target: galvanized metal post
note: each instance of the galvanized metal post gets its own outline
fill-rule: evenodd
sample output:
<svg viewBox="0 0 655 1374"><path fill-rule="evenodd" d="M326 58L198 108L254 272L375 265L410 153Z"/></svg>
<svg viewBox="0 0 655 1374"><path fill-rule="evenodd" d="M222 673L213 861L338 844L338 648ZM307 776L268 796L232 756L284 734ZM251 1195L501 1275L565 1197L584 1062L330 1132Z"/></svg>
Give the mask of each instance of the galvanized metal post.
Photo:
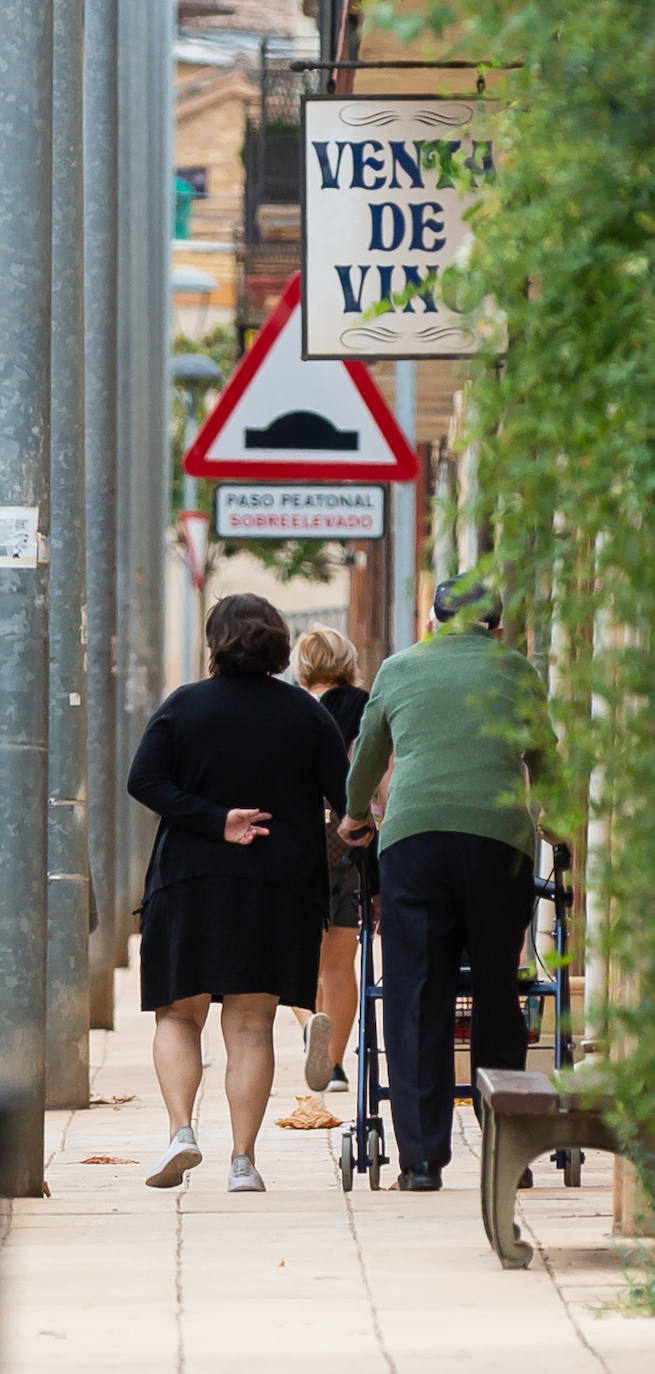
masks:
<svg viewBox="0 0 655 1374"><path fill-rule="evenodd" d="M208 383L219 384L222 375L220 368L209 356L200 353L176 354L173 361L172 373L183 397L185 417L184 438L185 451L190 448L197 434L198 423L197 419L199 403L203 387ZM187 552L184 571L182 681L189 682L202 675L204 632L203 598L201 590L198 594L194 584L190 559ZM187 511L195 510L197 502L197 480L185 472L183 476L183 509Z"/></svg>
<svg viewBox="0 0 655 1374"><path fill-rule="evenodd" d="M130 913L138 898L153 830L151 818L124 795L128 766L148 717L160 700L163 683L164 546L169 497L168 416L168 344L169 260L171 231L172 5L166 0L145 0L139 7L121 0L119 7L119 196L122 207L119 249L119 411L122 418L119 433L119 690L118 847L120 886L117 956L119 963L127 962L127 941L134 924Z"/></svg>
<svg viewBox="0 0 655 1374"><path fill-rule="evenodd" d="M144 538L149 460L147 449L148 252L146 214L146 187L148 174L147 109L144 68L146 37L144 7L129 0L118 0L118 185L119 207L118 276L118 481L117 527L118 593L118 700L116 793L117 881L116 962L125 966L132 911L138 899L138 873L145 823L138 805L126 796L125 785L130 762L146 717L147 686L144 641L147 635L147 612L144 583L146 551Z"/></svg>
<svg viewBox="0 0 655 1374"><path fill-rule="evenodd" d="M128 705L130 701L130 611L129 596L132 578L129 562L130 506L129 474L131 457L131 343L130 216L130 150L131 117L129 57L132 37L131 26L134 11L128 0L117 0L115 11L118 25L117 92L118 217L117 323L117 445L116 538L117 584L116 686L117 696L115 791L116 925L114 940L114 960L119 963L127 962L127 933L123 930L124 912L130 909L129 874L130 827L135 821L135 810L125 796L125 784L130 762L130 742Z"/></svg>
<svg viewBox="0 0 655 1374"><path fill-rule="evenodd" d="M89 1096L89 994L88 971L89 923L89 873L87 828L86 733L84 367L83 138L83 68L84 0L54 0L53 33L53 176L52 243L50 624L48 852L48 941L47 974L46 1101L48 1107L85 1107Z"/></svg>
<svg viewBox="0 0 655 1374"><path fill-rule="evenodd" d="M392 577L393 581L393 648L395 653L410 646L415 641L415 569L416 547L416 490L414 482L394 484L394 527ZM414 447L416 426L416 363L412 360L395 362L395 409L396 417L410 444Z"/></svg>
<svg viewBox="0 0 655 1374"><path fill-rule="evenodd" d="M170 516L171 468L169 430L170 408L170 277L173 212L172 177L173 0L149 0L147 47L149 166L149 201L147 209L150 279L150 306L148 358L150 366L149 393L150 500L147 505L149 555L147 565L149 602L148 716L160 704L164 686L166 535Z"/></svg>
<svg viewBox="0 0 655 1374"><path fill-rule="evenodd" d="M33 519L44 536L49 530L49 445L52 149L52 0L6 0L0 7L0 49L3 67L0 88L0 426L3 442L0 494L0 620L4 642L0 680L0 868L2 872L2 905L0 909L0 1034L2 1087L9 1091L9 1074L21 1097L21 1109L14 1118L10 1151L3 1161L0 1194L32 1197L42 1193L44 1092L47 859L47 619L48 573L42 543L31 534Z"/></svg>
<svg viewBox="0 0 655 1374"><path fill-rule="evenodd" d="M191 562L187 552L184 573L183 633L183 683L195 680L198 655L194 652L196 636L197 618L195 613L196 601L196 589L194 585ZM195 416L194 391L191 387L185 394L186 419L185 428L185 451L189 448L193 442L197 431ZM183 504L185 510L194 510L196 506L196 479L185 472L183 480Z"/></svg>
<svg viewBox="0 0 655 1374"><path fill-rule="evenodd" d="M113 1028L113 991L116 887L115 872L116 728L115 643L117 619L116 596L116 447L117 353L116 324L118 206L117 189L117 18L115 6L100 0L86 0L84 151L86 257L85 267L86 309L87 581L88 585L89 857L98 924L91 937L91 1025L103 1029Z"/></svg>

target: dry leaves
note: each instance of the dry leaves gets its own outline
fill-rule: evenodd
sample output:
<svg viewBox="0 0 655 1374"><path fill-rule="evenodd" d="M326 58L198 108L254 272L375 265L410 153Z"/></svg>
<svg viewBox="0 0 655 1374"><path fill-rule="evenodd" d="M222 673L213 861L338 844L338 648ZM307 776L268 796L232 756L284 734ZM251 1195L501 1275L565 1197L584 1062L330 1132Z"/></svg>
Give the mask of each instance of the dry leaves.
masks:
<svg viewBox="0 0 655 1374"><path fill-rule="evenodd" d="M296 1097L297 1107L289 1117L279 1119L274 1123L280 1127L301 1130L337 1127L343 1123L339 1120L313 1096Z"/></svg>
<svg viewBox="0 0 655 1374"><path fill-rule="evenodd" d="M126 1165L140 1163L137 1160L114 1157L103 1155L94 1155L80 1161L81 1164L88 1165Z"/></svg>
<svg viewBox="0 0 655 1374"><path fill-rule="evenodd" d="M42 1185L42 1196L46 1198L51 1198L51 1192L48 1184L46 1180L43 1180Z"/></svg>
<svg viewBox="0 0 655 1374"><path fill-rule="evenodd" d="M135 1094L130 1095L120 1096L114 1095L110 1098L92 1097L90 1101L90 1107L94 1106L107 1105L116 1106L130 1102L135 1100Z"/></svg>

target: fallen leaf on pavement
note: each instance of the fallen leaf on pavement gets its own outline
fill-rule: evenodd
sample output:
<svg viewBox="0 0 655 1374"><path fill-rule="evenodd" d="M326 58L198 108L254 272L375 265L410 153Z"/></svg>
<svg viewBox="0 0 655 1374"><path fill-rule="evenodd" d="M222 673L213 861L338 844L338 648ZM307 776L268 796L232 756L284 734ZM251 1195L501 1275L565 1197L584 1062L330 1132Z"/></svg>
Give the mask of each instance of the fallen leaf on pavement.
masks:
<svg viewBox="0 0 655 1374"><path fill-rule="evenodd" d="M133 1159L120 1158L103 1155L95 1155L82 1160L79 1163L89 1165L121 1165L136 1164L140 1162Z"/></svg>
<svg viewBox="0 0 655 1374"><path fill-rule="evenodd" d="M296 1097L297 1106L290 1116L276 1120L275 1124L281 1127L302 1130L337 1127L343 1123L339 1120L313 1096Z"/></svg>
<svg viewBox="0 0 655 1374"><path fill-rule="evenodd" d="M90 1101L90 1106L103 1105L118 1105L130 1102L135 1100L135 1094L122 1096L114 1095L108 1098L98 1097L92 1097Z"/></svg>
<svg viewBox="0 0 655 1374"><path fill-rule="evenodd" d="M46 1180L43 1180L42 1185L42 1196L49 1198L51 1197L51 1192L48 1184Z"/></svg>

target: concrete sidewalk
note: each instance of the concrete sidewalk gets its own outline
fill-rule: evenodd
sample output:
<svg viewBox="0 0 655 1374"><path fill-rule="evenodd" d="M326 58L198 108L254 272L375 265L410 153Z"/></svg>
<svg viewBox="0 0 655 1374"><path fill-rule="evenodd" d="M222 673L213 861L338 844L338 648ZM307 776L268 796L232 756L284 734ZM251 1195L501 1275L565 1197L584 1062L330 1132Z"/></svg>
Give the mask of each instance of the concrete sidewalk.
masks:
<svg viewBox="0 0 655 1374"><path fill-rule="evenodd" d="M521 1197L524 1224L538 1249L529 1271L504 1272L489 1248L480 1222L478 1187L479 1134L470 1108L458 1109L454 1160L440 1195L371 1193L364 1178L344 1197L338 1175L339 1131L287 1132L273 1123L294 1108L294 1094L304 1094L299 1030L289 1010L279 1012L277 1030L278 1073L257 1156L267 1194L226 1195L230 1137L222 1085L223 1059L216 1010L212 1010L205 1054L208 1062L199 1107L199 1138L206 1159L181 1189L165 1193L145 1188L143 1177L166 1143L165 1121L150 1060L152 1017L139 1014L135 971L118 973L118 1031L92 1034L93 1096L105 1100L85 1112L49 1114L47 1175L51 1198L15 1202L2 1264L4 1374L104 1374L121 1369L126 1374L305 1374L460 1374L520 1374L548 1367L560 1374L631 1374L654 1367L655 1321L622 1318L613 1307L624 1286L620 1261L609 1247L612 1160L589 1152L581 1190L567 1190L547 1159L535 1166L536 1188ZM354 1109L353 1094L327 1097L334 1114L348 1121ZM395 1179L395 1160L382 1173L386 1189ZM84 1164L90 1156L106 1156L114 1163Z"/></svg>

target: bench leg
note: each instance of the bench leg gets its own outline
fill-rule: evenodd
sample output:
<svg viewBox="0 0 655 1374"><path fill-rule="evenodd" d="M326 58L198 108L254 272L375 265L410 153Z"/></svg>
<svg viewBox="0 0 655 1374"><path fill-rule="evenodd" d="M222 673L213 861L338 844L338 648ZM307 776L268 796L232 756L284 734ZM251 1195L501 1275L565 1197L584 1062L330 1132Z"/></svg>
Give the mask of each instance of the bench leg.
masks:
<svg viewBox="0 0 655 1374"><path fill-rule="evenodd" d="M520 1228L514 1223L514 1215L517 1186L523 1170L535 1152L512 1127L512 1122L491 1112L487 1112L486 1130L487 1144L483 1149L482 1200L483 1218L487 1235L504 1268L527 1268L533 1256L533 1248L521 1238Z"/></svg>
<svg viewBox="0 0 655 1374"><path fill-rule="evenodd" d="M496 1113L483 1101L483 1129L481 1183L482 1216L487 1236L505 1268L527 1267L533 1255L532 1247L521 1239L520 1229L513 1223L517 1185L523 1169L539 1155L553 1149L584 1146L616 1152L619 1144L600 1116L590 1112L562 1112L545 1115L515 1116Z"/></svg>
<svg viewBox="0 0 655 1374"><path fill-rule="evenodd" d="M481 1208L483 1224L487 1238L491 1246L495 1248L491 1216L491 1199L493 1195L493 1182L492 1173L495 1148L495 1117L483 1098L481 1105L482 1142L481 1157Z"/></svg>

